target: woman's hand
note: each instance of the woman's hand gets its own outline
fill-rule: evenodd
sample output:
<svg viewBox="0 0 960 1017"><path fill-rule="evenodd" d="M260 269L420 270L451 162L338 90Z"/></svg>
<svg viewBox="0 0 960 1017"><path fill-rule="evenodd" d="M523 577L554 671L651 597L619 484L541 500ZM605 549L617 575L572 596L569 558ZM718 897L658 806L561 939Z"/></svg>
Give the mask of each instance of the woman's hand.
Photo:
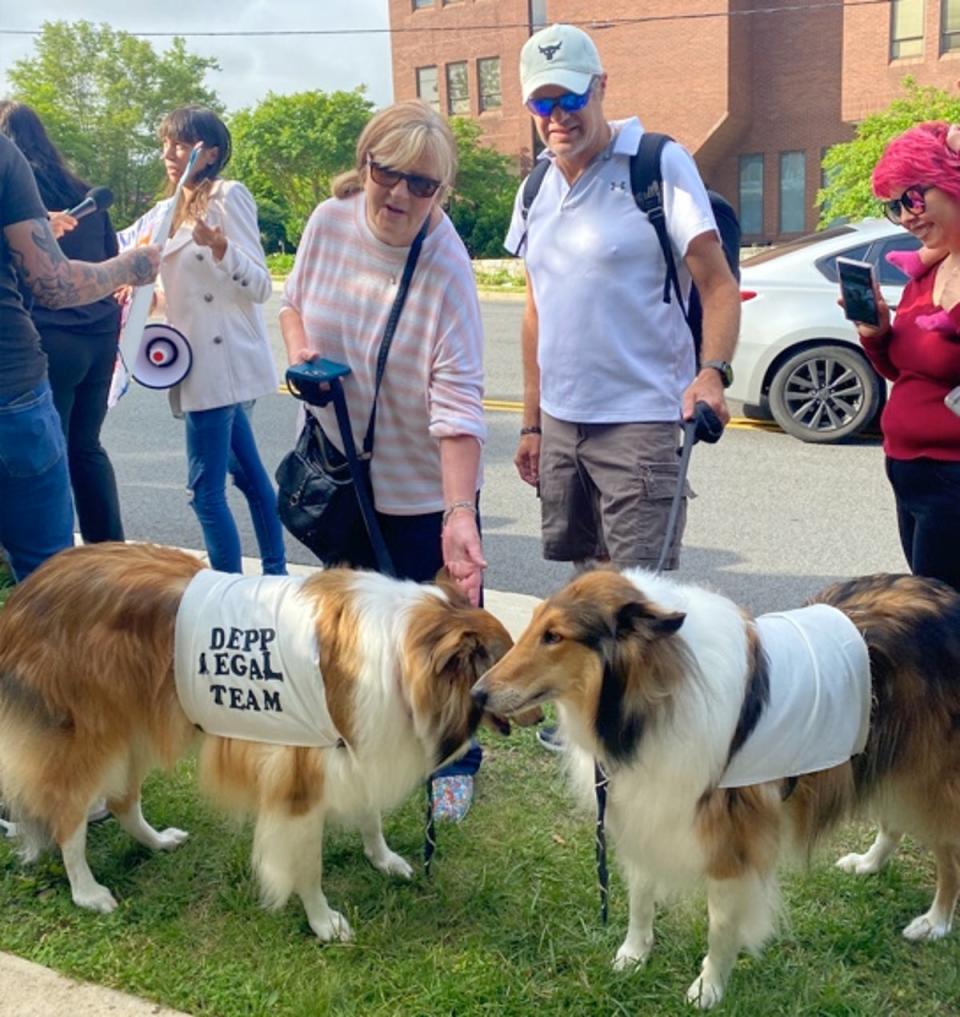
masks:
<svg viewBox="0 0 960 1017"><path fill-rule="evenodd" d="M216 261L221 261L227 251L227 240L221 226L209 226L203 219L197 219L192 235L194 242L201 246L210 247Z"/></svg>
<svg viewBox="0 0 960 1017"><path fill-rule="evenodd" d="M879 290L875 288L874 292L878 315L878 321L876 325L871 325L866 323L853 321L853 323L859 336L868 339L880 337L890 331L891 323L890 309ZM842 296L836 301L841 308L846 308Z"/></svg>
<svg viewBox="0 0 960 1017"><path fill-rule="evenodd" d="M461 506L453 509L442 529L442 551L444 564L451 577L460 585L472 605L478 606L483 574L487 564L484 558L475 514L469 507Z"/></svg>
<svg viewBox="0 0 960 1017"><path fill-rule="evenodd" d="M64 234L69 232L76 228L78 221L76 218L65 211L48 212L48 216L51 228L55 238L60 239Z"/></svg>

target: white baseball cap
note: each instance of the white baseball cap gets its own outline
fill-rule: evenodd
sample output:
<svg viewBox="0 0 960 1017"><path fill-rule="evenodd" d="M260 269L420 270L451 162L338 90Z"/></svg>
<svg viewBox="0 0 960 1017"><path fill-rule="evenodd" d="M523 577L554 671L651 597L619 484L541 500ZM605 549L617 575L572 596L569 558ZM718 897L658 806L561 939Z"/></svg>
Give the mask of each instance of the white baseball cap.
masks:
<svg viewBox="0 0 960 1017"><path fill-rule="evenodd" d="M562 24L555 24L539 31L529 38L522 48L520 58L520 75L523 100L524 104L536 90L547 85L560 86L578 94L586 93L592 78L603 73L599 55L595 44L587 33L574 26Z"/></svg>

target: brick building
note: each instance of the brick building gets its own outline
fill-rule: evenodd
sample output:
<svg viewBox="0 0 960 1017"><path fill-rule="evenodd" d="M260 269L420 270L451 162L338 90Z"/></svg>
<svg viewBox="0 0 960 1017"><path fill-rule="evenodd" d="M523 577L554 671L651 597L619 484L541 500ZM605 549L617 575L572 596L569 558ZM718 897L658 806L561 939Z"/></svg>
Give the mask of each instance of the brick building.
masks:
<svg viewBox="0 0 960 1017"><path fill-rule="evenodd" d="M519 50L532 30L553 22L576 23L593 34L609 77L605 110L612 119L637 114L646 128L671 133L693 153L704 177L738 207L746 242L768 242L813 229L818 218L814 197L821 184L821 158L826 147L853 137L853 125L865 115L884 107L898 94L904 76L951 90L960 77L960 0L632 0L389 0L395 98L421 97L445 113L469 115L481 124L488 142L517 159L521 171L529 167L535 144L531 121L521 106L518 67Z"/></svg>

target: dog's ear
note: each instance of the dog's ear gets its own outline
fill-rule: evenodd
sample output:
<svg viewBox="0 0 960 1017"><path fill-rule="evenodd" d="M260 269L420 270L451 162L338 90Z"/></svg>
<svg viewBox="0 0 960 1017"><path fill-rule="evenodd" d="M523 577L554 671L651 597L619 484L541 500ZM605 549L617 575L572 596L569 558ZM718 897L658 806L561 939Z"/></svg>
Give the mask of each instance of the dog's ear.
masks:
<svg viewBox="0 0 960 1017"><path fill-rule="evenodd" d="M673 634L680 628L686 616L684 612L670 612L657 610L644 601L631 601L620 606L616 612L615 631L618 639L636 635L657 638Z"/></svg>
<svg viewBox="0 0 960 1017"><path fill-rule="evenodd" d="M435 584L441 588L446 594L451 604L458 606L470 606L469 599L455 579L450 574L444 565L437 573L435 579Z"/></svg>

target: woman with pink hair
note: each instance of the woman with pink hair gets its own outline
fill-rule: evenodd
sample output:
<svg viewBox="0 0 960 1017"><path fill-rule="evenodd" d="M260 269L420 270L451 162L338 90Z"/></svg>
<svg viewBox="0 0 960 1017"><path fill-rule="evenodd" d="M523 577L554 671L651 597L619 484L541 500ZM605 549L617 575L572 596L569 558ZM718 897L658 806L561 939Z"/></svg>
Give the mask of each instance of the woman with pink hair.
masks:
<svg viewBox="0 0 960 1017"><path fill-rule="evenodd" d="M923 262L945 254L933 263L922 265L904 289L895 320L878 292L879 320L878 325L856 324L865 351L877 371L893 383L882 418L887 475L894 491L901 543L912 573L935 577L960 590L960 451L960 417L951 408L947 395L960 384L960 155L948 144L949 124L929 121L909 129L890 141L872 174L873 193L884 201L887 216L916 236L924 247ZM930 328L930 318L942 312L940 327Z"/></svg>

